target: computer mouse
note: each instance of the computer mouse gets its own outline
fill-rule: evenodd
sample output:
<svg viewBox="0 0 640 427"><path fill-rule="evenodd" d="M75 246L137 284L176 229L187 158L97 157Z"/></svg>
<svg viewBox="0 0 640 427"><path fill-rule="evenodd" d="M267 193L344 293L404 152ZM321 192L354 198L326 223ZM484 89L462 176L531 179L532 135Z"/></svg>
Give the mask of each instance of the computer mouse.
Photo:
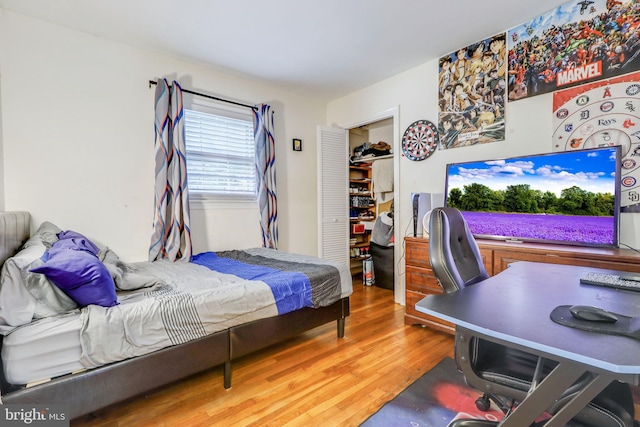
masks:
<svg viewBox="0 0 640 427"><path fill-rule="evenodd" d="M597 322L610 323L614 323L619 319L615 314L598 307L582 305L575 305L570 307L570 311L573 316L578 319L583 320Z"/></svg>

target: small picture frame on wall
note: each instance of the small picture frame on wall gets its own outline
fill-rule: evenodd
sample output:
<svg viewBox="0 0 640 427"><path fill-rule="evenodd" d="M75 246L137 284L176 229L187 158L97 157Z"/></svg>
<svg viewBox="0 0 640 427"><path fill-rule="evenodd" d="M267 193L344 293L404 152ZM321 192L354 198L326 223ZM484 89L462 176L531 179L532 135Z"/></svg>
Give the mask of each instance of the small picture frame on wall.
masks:
<svg viewBox="0 0 640 427"><path fill-rule="evenodd" d="M302 151L302 140L300 139L293 139L292 141L292 145L293 151Z"/></svg>

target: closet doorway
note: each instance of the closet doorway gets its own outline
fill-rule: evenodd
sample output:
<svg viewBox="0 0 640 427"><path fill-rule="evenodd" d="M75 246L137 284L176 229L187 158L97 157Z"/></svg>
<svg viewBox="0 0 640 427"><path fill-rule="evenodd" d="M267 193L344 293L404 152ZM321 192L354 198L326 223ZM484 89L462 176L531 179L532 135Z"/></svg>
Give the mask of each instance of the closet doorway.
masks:
<svg viewBox="0 0 640 427"><path fill-rule="evenodd" d="M352 143L364 142L361 135L366 128L371 134L368 139L372 138L380 140L387 139L392 148L393 172L393 200L399 200L399 112L399 108L395 107L343 127L318 126L317 140L318 146L318 257L351 264L351 233L352 225L350 207L351 195L348 190L351 186L349 175L351 168ZM393 248L394 257L393 273L394 301L400 304L404 303L404 282L399 280L397 265L401 255L402 241L398 226L394 226L393 234L395 242ZM400 207L398 203L394 203L394 219L399 219ZM354 283L362 283L362 274L354 274ZM351 143L349 133L353 134ZM391 135L387 136L391 128ZM362 266L362 259L358 262Z"/></svg>
<svg viewBox="0 0 640 427"><path fill-rule="evenodd" d="M350 263L354 284L363 282L363 260L372 258L376 277L375 286L394 290L394 299L401 302L404 289L399 289L396 268L401 242L395 220L399 171L398 140L398 124L397 109L392 109L374 118L348 127L349 169L349 213L350 231L349 235Z"/></svg>

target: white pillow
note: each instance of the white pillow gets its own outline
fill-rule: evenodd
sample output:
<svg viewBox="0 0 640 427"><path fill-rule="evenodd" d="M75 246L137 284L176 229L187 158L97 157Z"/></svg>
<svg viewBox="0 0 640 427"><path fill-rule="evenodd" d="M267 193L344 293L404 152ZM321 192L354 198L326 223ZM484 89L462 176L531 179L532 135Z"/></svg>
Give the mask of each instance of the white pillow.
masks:
<svg viewBox="0 0 640 427"><path fill-rule="evenodd" d="M48 281L44 275L32 273L28 270L42 263L41 258L47 248L42 240L34 235L20 252L5 262L0 273L0 334L5 335L16 327L29 323L34 319L51 316L74 309L78 306L55 285Z"/></svg>
<svg viewBox="0 0 640 427"><path fill-rule="evenodd" d="M46 221L41 224L37 230L30 239L28 239L22 247L25 248L38 243L44 243L46 250L51 248L52 244L58 240L58 235L62 230L56 225L47 221Z"/></svg>
<svg viewBox="0 0 640 427"><path fill-rule="evenodd" d="M33 245L28 248L22 250L15 256L10 258L4 263L0 276L0 332L4 335L16 327L25 324L30 323L35 312L36 304L36 300L23 284L21 270L42 255L44 246Z"/></svg>

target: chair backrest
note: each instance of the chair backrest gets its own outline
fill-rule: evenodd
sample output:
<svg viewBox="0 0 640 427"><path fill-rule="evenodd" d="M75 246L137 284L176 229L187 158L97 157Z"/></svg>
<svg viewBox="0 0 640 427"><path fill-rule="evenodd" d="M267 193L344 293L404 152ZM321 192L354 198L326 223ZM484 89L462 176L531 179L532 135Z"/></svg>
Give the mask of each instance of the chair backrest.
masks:
<svg viewBox="0 0 640 427"><path fill-rule="evenodd" d="M487 273L477 244L464 218L459 210L452 208L434 208L430 214L429 229L429 252L431 267L445 293L454 292L467 286L472 285L489 277Z"/></svg>

